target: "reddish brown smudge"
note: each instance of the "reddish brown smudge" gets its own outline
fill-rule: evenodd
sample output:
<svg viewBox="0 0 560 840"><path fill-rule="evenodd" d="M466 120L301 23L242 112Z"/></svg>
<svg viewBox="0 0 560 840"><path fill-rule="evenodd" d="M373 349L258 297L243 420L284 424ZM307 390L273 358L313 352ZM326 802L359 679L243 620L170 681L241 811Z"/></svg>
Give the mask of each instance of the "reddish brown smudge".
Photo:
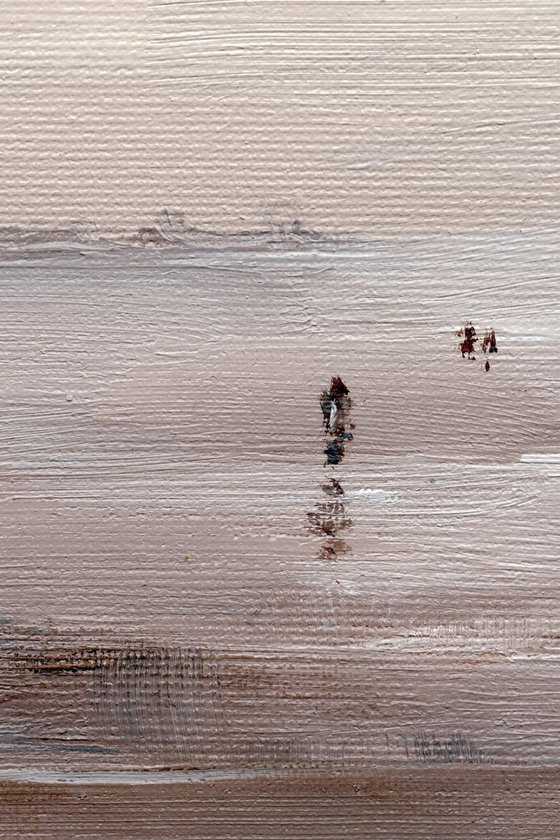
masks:
<svg viewBox="0 0 560 840"><path fill-rule="evenodd" d="M350 553L351 549L350 546L344 540L336 538L329 538L323 542L319 551L319 555L322 559L335 560L342 554Z"/></svg>
<svg viewBox="0 0 560 840"><path fill-rule="evenodd" d="M332 476L329 481L322 485L321 484L321 488L325 494L333 496L339 495L343 495L344 491L342 487L338 481Z"/></svg>
<svg viewBox="0 0 560 840"><path fill-rule="evenodd" d="M491 330L492 331L487 331L481 345L481 349L482 349L484 353L498 353L495 331Z"/></svg>
<svg viewBox="0 0 560 840"><path fill-rule="evenodd" d="M474 360L475 344L478 340L475 328L472 323L473 322L468 321L463 328L458 331L457 335L464 338L463 339L459 346L463 359L466 353L468 359Z"/></svg>
<svg viewBox="0 0 560 840"><path fill-rule="evenodd" d="M475 343L480 340L477 338L475 328L471 322L467 321L464 327L458 330L456 335L462 339L459 346L463 359L466 355L469 360L475 360ZM491 353L497 353L498 351L495 331L493 330L487 330L480 344L480 348L484 354ZM486 372L490 371L490 365L487 360L484 366Z"/></svg>
<svg viewBox="0 0 560 840"><path fill-rule="evenodd" d="M319 503L315 505L315 510L307 513L309 523L309 527L312 533L322 535L334 536L344 529L349 527L352 523L351 519L345 515L345 507L342 502L336 501L325 503Z"/></svg>

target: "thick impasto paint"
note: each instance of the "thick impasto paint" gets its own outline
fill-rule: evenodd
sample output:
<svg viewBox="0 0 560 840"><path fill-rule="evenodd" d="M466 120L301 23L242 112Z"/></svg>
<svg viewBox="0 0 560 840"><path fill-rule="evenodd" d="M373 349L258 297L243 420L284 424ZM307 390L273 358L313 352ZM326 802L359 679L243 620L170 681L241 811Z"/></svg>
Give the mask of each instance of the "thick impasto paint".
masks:
<svg viewBox="0 0 560 840"><path fill-rule="evenodd" d="M560 313L557 277L557 21L550 3L408 2L91 2L52 0L47 11L31 0L8 7L0 54L4 85L0 251L0 748L0 836L22 840L216 840L382 838L396 840L558 840L559 714Z"/></svg>

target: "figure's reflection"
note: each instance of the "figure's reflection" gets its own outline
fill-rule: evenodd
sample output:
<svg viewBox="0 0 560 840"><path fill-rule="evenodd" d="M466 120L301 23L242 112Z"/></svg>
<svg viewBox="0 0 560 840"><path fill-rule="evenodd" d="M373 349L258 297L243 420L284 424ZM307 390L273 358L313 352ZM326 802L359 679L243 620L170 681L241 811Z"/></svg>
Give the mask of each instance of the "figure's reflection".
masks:
<svg viewBox="0 0 560 840"><path fill-rule="evenodd" d="M334 536L344 529L349 527L352 523L351 519L345 515L345 507L342 501L331 501L324 503L317 503L313 511L308 512L309 527L312 532L318 535Z"/></svg>
<svg viewBox="0 0 560 840"><path fill-rule="evenodd" d="M326 495L334 496L343 495L344 492L342 487L338 481L332 476L327 483L321 485L321 488Z"/></svg>

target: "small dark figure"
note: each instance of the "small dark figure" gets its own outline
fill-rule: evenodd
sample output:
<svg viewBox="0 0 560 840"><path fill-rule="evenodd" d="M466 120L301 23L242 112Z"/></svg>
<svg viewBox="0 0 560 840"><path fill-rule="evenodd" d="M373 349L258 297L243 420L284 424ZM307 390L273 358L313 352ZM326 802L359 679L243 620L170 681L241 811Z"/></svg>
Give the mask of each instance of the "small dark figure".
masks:
<svg viewBox="0 0 560 840"><path fill-rule="evenodd" d="M488 350L489 353L494 353L498 352L497 348L495 330L487 332L482 342L481 348L485 354Z"/></svg>
<svg viewBox="0 0 560 840"><path fill-rule="evenodd" d="M490 364L488 360L487 360L485 364L485 370L487 373L490 369Z"/></svg>
<svg viewBox="0 0 560 840"><path fill-rule="evenodd" d="M349 413L351 408L351 400L348 389L339 376L332 376L329 390L323 390L320 395L320 401L324 426L331 439L326 441L324 452L326 456L325 466L339 464L344 456L344 444L351 441L353 437L352 432L347 432L345 426L349 422L352 429L355 426L350 423Z"/></svg>
<svg viewBox="0 0 560 840"><path fill-rule="evenodd" d="M467 322L464 329L464 339L461 344L460 347L463 359L466 353L468 359L474 360L474 352L475 348L474 345L477 340L475 329L471 322Z"/></svg>
<svg viewBox="0 0 560 840"><path fill-rule="evenodd" d="M323 422L326 430L332 434L339 436L343 434L345 430L345 422L348 418L348 413L351 407L351 400L349 395L349 391L339 376L333 376L331 382L329 391L325 390L320 394L320 400L323 417Z"/></svg>

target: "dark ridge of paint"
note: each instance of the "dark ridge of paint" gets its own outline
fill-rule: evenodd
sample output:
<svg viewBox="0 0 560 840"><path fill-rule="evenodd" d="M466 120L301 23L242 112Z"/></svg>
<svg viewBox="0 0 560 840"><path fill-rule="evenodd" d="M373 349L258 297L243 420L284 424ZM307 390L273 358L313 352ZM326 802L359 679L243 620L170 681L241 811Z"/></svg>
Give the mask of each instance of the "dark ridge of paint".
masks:
<svg viewBox="0 0 560 840"><path fill-rule="evenodd" d="M86 672L93 672L99 667L100 663L107 652L98 647L86 647L70 650L62 650L39 646L10 652L6 659L7 667L17 671L43 675L76 674Z"/></svg>
<svg viewBox="0 0 560 840"><path fill-rule="evenodd" d="M134 232L128 233L116 232L100 234L96 223L88 219L80 219L54 226L40 225L0 225L0 246L15 246L26 247L54 243L87 245L117 245L125 243L133 245L190 246L195 242L205 244L225 243L231 245L256 242L261 245L284 243L292 243L296 246L308 241L313 242L339 243L342 239L351 241L355 238L348 234L332 234L307 227L299 217L288 213L269 223L250 229L226 233L216 229L199 227L189 223L182 211L164 209L156 213Z"/></svg>
<svg viewBox="0 0 560 840"><path fill-rule="evenodd" d="M137 749L148 750L167 737L171 749L175 722L186 732L179 746L187 756L187 738L210 737L223 717L221 701L220 665L211 649L195 648L172 648L149 643L124 641L117 649L112 643L87 646L74 646L71 638L59 644L50 638L42 643L39 637L26 638L22 635L17 649L8 652L0 657L4 670L22 677L27 673L43 680L44 690L48 690L49 680L66 678L78 687L89 685L92 709L112 738L137 741Z"/></svg>
<svg viewBox="0 0 560 840"><path fill-rule="evenodd" d="M482 753L472 742L462 730L440 735L434 732L426 731L418 733L414 738L414 750L416 757L428 763L454 763L458 762L479 763L483 761Z"/></svg>
<svg viewBox="0 0 560 840"><path fill-rule="evenodd" d="M224 726L221 692L220 664L211 649L193 648L182 649L131 645L118 651L116 656L105 659L95 674L93 688L93 705L115 736L138 739L138 748L148 750L165 741L168 748L188 755L188 739L194 739L210 741L216 729ZM173 742L177 727L182 734L174 747Z"/></svg>

